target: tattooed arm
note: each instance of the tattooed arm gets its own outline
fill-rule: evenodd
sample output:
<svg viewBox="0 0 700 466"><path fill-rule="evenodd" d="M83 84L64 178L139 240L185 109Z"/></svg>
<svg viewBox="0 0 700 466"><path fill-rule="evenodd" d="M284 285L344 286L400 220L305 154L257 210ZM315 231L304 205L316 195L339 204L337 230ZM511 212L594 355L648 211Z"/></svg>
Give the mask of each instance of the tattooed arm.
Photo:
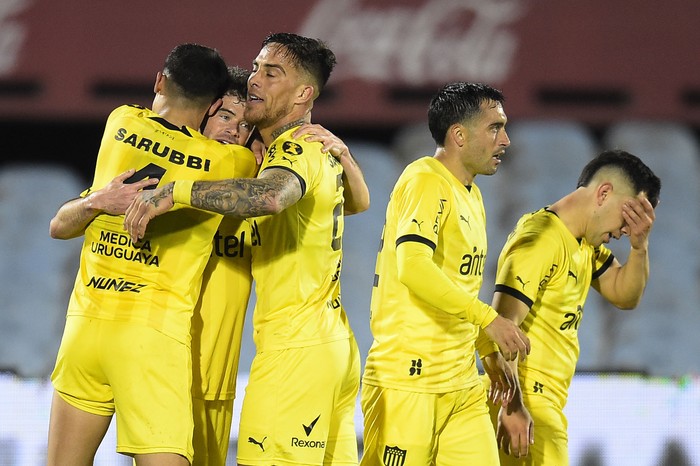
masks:
<svg viewBox="0 0 700 466"><path fill-rule="evenodd" d="M82 235L89 224L98 214L121 215L140 191L156 185L160 181L154 177L136 182L127 182L137 170L131 169L116 177L104 187L82 198L78 198L68 201L62 205L50 222L49 232L51 237L57 239L71 239Z"/></svg>
<svg viewBox="0 0 700 466"><path fill-rule="evenodd" d="M215 181L178 182L177 186L172 182L157 190L143 193L135 199L126 211L124 226L135 242L144 236L149 220L170 210L176 201L204 210L244 218L274 214L278 213L297 202L302 196L301 184L296 176L287 170L272 167L261 172L257 178L237 178Z"/></svg>
<svg viewBox="0 0 700 466"><path fill-rule="evenodd" d="M301 184L294 174L286 170L272 167L265 170L256 179L231 179L211 182L201 181L195 182L192 186L190 205L201 209L242 218L253 217L278 213L297 202L302 196Z"/></svg>

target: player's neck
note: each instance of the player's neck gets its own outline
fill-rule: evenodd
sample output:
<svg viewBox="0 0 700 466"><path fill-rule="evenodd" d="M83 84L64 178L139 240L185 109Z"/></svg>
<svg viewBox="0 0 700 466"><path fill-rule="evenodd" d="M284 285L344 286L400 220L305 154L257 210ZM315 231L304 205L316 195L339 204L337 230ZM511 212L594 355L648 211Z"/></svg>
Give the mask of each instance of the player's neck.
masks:
<svg viewBox="0 0 700 466"><path fill-rule="evenodd" d="M444 147L438 147L433 157L442 163L447 169L450 172L465 186L469 186L474 182L475 174L470 172L454 152L450 153Z"/></svg>
<svg viewBox="0 0 700 466"><path fill-rule="evenodd" d="M167 96L163 94L158 94L153 102L152 110L170 123L180 128L184 126L199 130L202 123L207 112L208 108L199 108L191 104L190 102L184 103L180 100L171 96Z"/></svg>
<svg viewBox="0 0 700 466"><path fill-rule="evenodd" d="M574 237L580 238L584 235L586 227L586 223L589 216L584 210L586 203L584 198L586 194L577 190L560 199L547 208L557 215Z"/></svg>
<svg viewBox="0 0 700 466"><path fill-rule="evenodd" d="M290 129L310 122L310 114L300 118L285 118L277 122L276 124L266 128L258 128L264 143L268 147L282 134Z"/></svg>

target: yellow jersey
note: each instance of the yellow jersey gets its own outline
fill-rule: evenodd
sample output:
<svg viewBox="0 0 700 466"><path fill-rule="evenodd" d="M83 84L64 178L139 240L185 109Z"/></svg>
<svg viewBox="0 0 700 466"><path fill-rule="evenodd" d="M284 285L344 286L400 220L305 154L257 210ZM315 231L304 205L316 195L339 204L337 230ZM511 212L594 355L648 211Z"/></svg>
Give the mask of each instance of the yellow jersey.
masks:
<svg viewBox="0 0 700 466"><path fill-rule="evenodd" d="M138 323L150 326L180 341L189 345L191 316L200 291L201 277L212 247L212 239L221 220L221 215L177 205L169 212L152 220L144 238L135 245L123 227L123 216L99 215L87 226L81 251L80 266L68 307L68 315L80 315L95 318ZM134 180L156 176L163 184L177 179L204 180L252 176L256 169L254 155L242 146L224 145L204 137L194 129L175 126L150 110L137 106L121 106L113 111L108 118L98 155L92 186L86 193L103 187L119 174L131 168L137 169Z"/></svg>
<svg viewBox="0 0 700 466"><path fill-rule="evenodd" d="M574 374L579 354L578 329L584 314L584 305L592 281L605 271L614 260L610 250L604 246L596 247L574 237L555 213L544 208L535 212L524 215L509 236L499 257L495 291L511 295L528 305L530 311L520 326L531 341L531 352L525 361L519 363L518 369L523 393L540 395L552 399L561 409L565 405L571 380Z"/></svg>
<svg viewBox="0 0 700 466"><path fill-rule="evenodd" d="M479 188L474 184L465 187L440 161L432 157L423 157L407 166L395 185L388 204L377 262L371 301L370 325L373 336L373 343L368 353L363 380L367 384L396 389L427 393L443 393L479 384L475 360L475 342L479 328L462 317L444 311L420 299L398 280L396 247L406 241L420 242L433 249L432 260L451 281L471 295L477 296L481 287L487 249L484 206Z"/></svg>
<svg viewBox="0 0 700 466"><path fill-rule="evenodd" d="M279 136L269 147L260 168L261 173L270 168L287 170L297 177L302 188L302 197L298 202L277 214L257 218L260 246L253 249L252 270L256 285L256 305L253 317L254 339L258 351L308 346L350 337L351 333L348 321L340 301L340 275L342 259L343 207L342 165L332 155L322 152L320 143L290 138L296 128L292 128Z"/></svg>

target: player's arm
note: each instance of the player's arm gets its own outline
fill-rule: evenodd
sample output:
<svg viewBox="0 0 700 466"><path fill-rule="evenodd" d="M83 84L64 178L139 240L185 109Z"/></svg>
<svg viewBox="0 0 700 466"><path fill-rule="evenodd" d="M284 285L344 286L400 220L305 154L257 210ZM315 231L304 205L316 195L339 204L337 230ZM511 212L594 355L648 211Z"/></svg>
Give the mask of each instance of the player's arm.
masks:
<svg viewBox="0 0 700 466"><path fill-rule="evenodd" d="M481 330L476 344L482 363L482 365L490 381L490 386L487 394L490 401L496 405L504 405L509 403L512 399L514 395L517 382L517 378L511 367L500 352L497 346ZM493 350L487 353L482 353L479 349L479 339L485 340L494 346ZM485 356L480 355L485 354Z"/></svg>
<svg viewBox="0 0 700 466"><path fill-rule="evenodd" d="M208 211L243 218L275 214L296 203L303 195L301 182L295 173L281 168L271 167L261 172L257 178L236 178L214 181L177 181L150 192L144 192L135 198L126 211L124 226L134 241L138 241L144 236L147 226L151 219L168 211L173 207L175 202Z"/></svg>
<svg viewBox="0 0 700 466"><path fill-rule="evenodd" d="M642 195L625 203L622 209L622 214L625 221L630 244L630 250L626 264L622 265L615 259L608 269L592 282L592 286L607 300L620 309L633 309L639 304L646 286L649 274L648 237L655 219L654 209L645 196Z"/></svg>
<svg viewBox="0 0 700 466"><path fill-rule="evenodd" d="M368 209L370 205L370 193L361 170L346 144L339 138L321 125L308 123L303 125L293 133L292 138L302 138L309 142L320 142L323 146L321 151L329 153L340 161L343 168L344 194L344 212L346 216L362 212Z"/></svg>
<svg viewBox="0 0 700 466"><path fill-rule="evenodd" d="M97 215L104 213L112 215L122 215L137 193L145 188L156 185L159 180L155 178L143 180L133 183L124 183L136 172L133 168L114 178L111 182L101 189L93 192L84 197L73 199L62 205L50 222L50 236L55 239L71 239L82 235L87 227Z"/></svg>
<svg viewBox="0 0 700 466"><path fill-rule="evenodd" d="M521 389L518 379L518 360L507 361L515 378L514 392L510 401L502 406L499 411L499 418L497 430L497 443L507 454L511 454L516 457L523 457L529 454L529 445L534 444L534 426L532 418L524 403ZM511 321L516 325L520 325L530 311L529 306L521 300L509 294L496 291L494 296L492 304L501 316Z"/></svg>
<svg viewBox="0 0 700 466"><path fill-rule="evenodd" d="M510 360L519 356L524 357L530 350L529 340L516 325L501 316L489 305L479 300L477 296L471 295L452 281L432 260L433 248L423 241L401 241L396 247L397 255L398 278L410 291L427 303L446 312L463 318L475 325L484 329L488 336L497 343L506 359Z"/></svg>

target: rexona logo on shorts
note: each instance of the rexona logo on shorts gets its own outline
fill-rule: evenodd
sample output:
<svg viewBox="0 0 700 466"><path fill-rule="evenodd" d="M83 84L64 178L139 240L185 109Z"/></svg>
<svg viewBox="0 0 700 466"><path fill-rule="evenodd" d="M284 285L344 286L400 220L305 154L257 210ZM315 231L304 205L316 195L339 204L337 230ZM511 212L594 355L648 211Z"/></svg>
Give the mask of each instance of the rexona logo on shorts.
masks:
<svg viewBox="0 0 700 466"><path fill-rule="evenodd" d="M291 442L291 446L301 448L317 448L321 449L325 448L325 441L315 440L310 440L300 439L296 437L292 437Z"/></svg>
<svg viewBox="0 0 700 466"><path fill-rule="evenodd" d="M292 437L291 442L291 446L302 448L318 448L322 449L325 448L325 441L312 440L302 439L296 437ZM313 421L307 425L302 422L302 426L307 437L310 436L316 424L320 417L320 413Z"/></svg>

